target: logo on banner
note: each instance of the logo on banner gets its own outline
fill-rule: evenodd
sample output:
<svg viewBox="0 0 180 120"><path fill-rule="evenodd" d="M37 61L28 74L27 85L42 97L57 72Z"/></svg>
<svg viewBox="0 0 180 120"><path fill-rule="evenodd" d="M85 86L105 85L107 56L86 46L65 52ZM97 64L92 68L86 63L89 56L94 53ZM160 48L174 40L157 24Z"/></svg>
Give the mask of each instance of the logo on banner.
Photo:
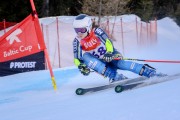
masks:
<svg viewBox="0 0 180 120"><path fill-rule="evenodd" d="M6 38L7 42L8 40L10 45L14 43L14 41L19 42L21 42L17 35L21 34L22 32L22 30L20 29L18 29L13 32L7 37Z"/></svg>
<svg viewBox="0 0 180 120"><path fill-rule="evenodd" d="M10 68L35 68L35 66L36 62L11 62L10 64Z"/></svg>
<svg viewBox="0 0 180 120"><path fill-rule="evenodd" d="M27 46L21 45L17 48L13 48L12 46L12 48L8 50L3 52L4 56L4 57L8 57L13 55L25 52L31 52L32 48L32 46L30 45ZM6 39L9 43L11 45L15 42L19 43L22 42L18 36L19 35L23 32L22 31L19 27L19 29L17 29L13 32L7 37L6 38Z"/></svg>

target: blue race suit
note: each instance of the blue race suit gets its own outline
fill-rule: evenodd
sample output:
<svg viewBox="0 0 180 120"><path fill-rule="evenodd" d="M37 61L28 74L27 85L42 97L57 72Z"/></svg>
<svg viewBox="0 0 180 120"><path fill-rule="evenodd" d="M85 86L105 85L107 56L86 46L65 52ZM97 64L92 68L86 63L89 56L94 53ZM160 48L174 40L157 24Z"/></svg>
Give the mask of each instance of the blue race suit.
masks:
<svg viewBox="0 0 180 120"><path fill-rule="evenodd" d="M148 73L143 73L144 69L144 64L141 64L130 61L120 60L114 60L109 63L103 61L102 59L104 54L109 51L113 53L111 54L120 54L114 47L111 40L110 39L104 31L100 28L96 28L92 30L87 37L83 39L79 39L78 37L75 38L73 42L74 59L74 63L75 63L77 67L80 63L83 63L87 65L88 67L105 76L110 78L111 80L114 76L115 77L117 69L131 71L137 74L143 75L149 77L149 73L152 71L148 71ZM143 72L142 70L143 68Z"/></svg>

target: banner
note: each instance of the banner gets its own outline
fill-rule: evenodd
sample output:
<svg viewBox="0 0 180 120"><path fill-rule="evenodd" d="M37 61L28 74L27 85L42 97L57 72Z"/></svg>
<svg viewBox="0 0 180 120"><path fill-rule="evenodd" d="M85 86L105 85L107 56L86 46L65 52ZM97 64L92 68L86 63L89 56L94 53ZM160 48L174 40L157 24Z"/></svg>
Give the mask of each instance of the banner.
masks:
<svg viewBox="0 0 180 120"><path fill-rule="evenodd" d="M13 60L12 60L5 62L0 63L0 76L12 75L13 74L20 73L24 72L37 70L41 70L45 69L45 64L44 53L43 51L38 53L37 53L24 57Z"/></svg>
<svg viewBox="0 0 180 120"><path fill-rule="evenodd" d="M45 69L45 57L44 52L45 46L43 40L43 38L39 35L37 34L41 31L37 31L40 29L36 29L38 24L39 24L37 21L38 18L35 17L31 14L27 17L21 22L14 27L0 38L0 76L8 75L17 73L22 72L36 70L40 70ZM39 66L41 66L41 67L37 67Z"/></svg>

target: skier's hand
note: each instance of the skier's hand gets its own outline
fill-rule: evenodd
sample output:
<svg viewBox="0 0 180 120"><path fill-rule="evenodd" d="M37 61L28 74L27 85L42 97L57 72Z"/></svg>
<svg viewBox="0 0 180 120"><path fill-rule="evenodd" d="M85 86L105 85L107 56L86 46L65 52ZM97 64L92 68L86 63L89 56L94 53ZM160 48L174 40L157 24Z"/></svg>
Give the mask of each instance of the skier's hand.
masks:
<svg viewBox="0 0 180 120"><path fill-rule="evenodd" d="M90 74L90 70L85 64L81 63L78 67L78 68L83 75L88 76Z"/></svg>
<svg viewBox="0 0 180 120"><path fill-rule="evenodd" d="M112 53L110 52L106 52L108 53L105 53L102 59L106 62L111 62L114 58Z"/></svg>

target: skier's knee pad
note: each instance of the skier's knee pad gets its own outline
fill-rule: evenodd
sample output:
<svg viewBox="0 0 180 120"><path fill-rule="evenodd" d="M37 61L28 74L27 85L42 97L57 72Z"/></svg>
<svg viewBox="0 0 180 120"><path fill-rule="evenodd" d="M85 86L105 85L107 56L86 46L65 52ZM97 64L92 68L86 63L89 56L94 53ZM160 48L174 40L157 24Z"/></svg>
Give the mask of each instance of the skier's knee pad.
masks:
<svg viewBox="0 0 180 120"><path fill-rule="evenodd" d="M84 65L85 63L88 67L101 74L104 74L104 72L106 68L106 64L102 61L97 58L89 53L84 53L83 57Z"/></svg>
<svg viewBox="0 0 180 120"><path fill-rule="evenodd" d="M147 64L144 64L141 70L140 71L139 75L148 77L148 78L152 76L152 75L156 73L156 69Z"/></svg>

